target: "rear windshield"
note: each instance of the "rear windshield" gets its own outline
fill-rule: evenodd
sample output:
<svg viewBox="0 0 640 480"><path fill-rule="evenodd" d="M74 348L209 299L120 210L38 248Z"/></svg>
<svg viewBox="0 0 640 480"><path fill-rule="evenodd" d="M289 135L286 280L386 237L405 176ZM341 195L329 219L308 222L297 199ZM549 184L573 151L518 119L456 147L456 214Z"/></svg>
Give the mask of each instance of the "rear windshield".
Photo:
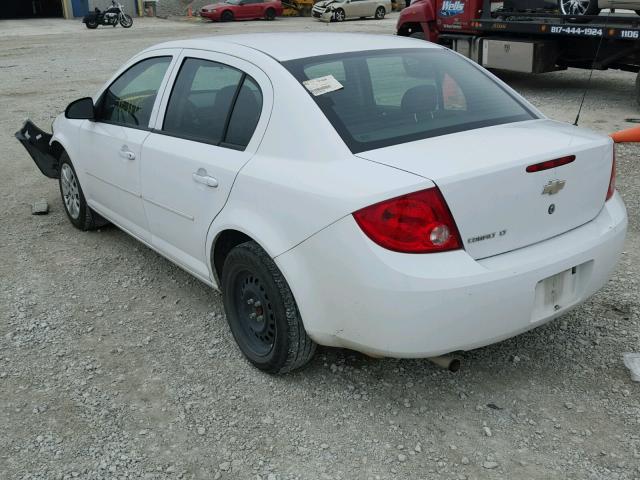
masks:
<svg viewBox="0 0 640 480"><path fill-rule="evenodd" d="M431 137L488 126L534 119L536 115L475 65L446 50L419 48L415 49L381 50L347 53L299 59L284 62L284 66L302 83L353 153L359 152Z"/></svg>

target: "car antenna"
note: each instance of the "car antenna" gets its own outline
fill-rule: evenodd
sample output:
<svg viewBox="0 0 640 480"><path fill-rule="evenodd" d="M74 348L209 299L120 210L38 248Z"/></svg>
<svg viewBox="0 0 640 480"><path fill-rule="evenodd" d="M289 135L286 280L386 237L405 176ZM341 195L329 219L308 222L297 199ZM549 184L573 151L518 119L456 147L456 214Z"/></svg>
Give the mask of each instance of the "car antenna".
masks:
<svg viewBox="0 0 640 480"><path fill-rule="evenodd" d="M592 76L594 71L599 54L606 32L608 25L608 21L612 11L612 9L610 8L605 19L604 25L602 31L598 45L591 67L588 79L587 84L583 93L577 114L573 125L578 126L579 121L582 108L586 97L591 85Z"/></svg>

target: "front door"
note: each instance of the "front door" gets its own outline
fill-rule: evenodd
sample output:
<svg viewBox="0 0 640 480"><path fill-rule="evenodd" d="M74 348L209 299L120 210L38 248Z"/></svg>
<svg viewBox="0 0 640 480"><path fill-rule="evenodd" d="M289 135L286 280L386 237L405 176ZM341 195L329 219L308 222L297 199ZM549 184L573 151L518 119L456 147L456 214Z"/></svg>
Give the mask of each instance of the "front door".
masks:
<svg viewBox="0 0 640 480"><path fill-rule="evenodd" d="M79 129L81 164L84 168L87 185L85 189L88 204L123 228L145 240L149 240L148 227L141 197L140 164L143 143L150 131L149 125L158 94L172 60L170 55L144 59L123 72L102 94L96 105L96 121L83 121Z"/></svg>
<svg viewBox="0 0 640 480"><path fill-rule="evenodd" d="M215 217L225 204L236 176L245 163L253 156L268 121L264 112L270 111L271 93L268 80L262 71L247 62L221 54L185 50L180 58L181 66L174 75L173 86L163 98L155 129L143 144L142 161L142 189L144 205L152 235L152 245L202 279L210 279L205 248L207 230Z"/></svg>

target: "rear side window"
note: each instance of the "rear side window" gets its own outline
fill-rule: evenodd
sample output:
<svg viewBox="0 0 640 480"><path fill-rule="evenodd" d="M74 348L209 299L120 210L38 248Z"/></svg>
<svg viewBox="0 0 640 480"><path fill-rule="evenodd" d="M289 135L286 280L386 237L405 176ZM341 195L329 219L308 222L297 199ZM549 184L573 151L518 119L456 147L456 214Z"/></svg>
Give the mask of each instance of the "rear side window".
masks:
<svg viewBox="0 0 640 480"><path fill-rule="evenodd" d="M244 148L249 143L258 122L262 108L262 96L259 88L250 76L246 76L237 97L235 105L229 121L227 132L224 141L225 145Z"/></svg>
<svg viewBox="0 0 640 480"><path fill-rule="evenodd" d="M488 126L532 119L537 117L526 106L477 67L445 49L413 49L380 50L349 53L299 59L285 62L285 67L301 82L331 74L342 85L340 89L312 97L348 146L354 153L441 135Z"/></svg>
<svg viewBox="0 0 640 480"><path fill-rule="evenodd" d="M237 69L223 64L207 60L186 58L176 79L168 104L163 125L163 132L192 140L241 149L247 145L259 120L262 103L261 91L253 79Z"/></svg>
<svg viewBox="0 0 640 480"><path fill-rule="evenodd" d="M100 121L138 128L148 128L151 114L159 89L171 61L171 57L165 56L146 59L132 66L121 75L107 88L101 100L98 120Z"/></svg>

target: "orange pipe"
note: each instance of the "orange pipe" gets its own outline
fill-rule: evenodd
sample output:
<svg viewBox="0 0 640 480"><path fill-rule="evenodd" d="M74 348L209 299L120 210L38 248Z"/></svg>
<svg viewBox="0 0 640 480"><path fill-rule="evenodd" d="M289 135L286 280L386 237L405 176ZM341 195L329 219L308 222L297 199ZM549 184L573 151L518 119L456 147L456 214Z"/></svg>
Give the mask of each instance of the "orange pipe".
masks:
<svg viewBox="0 0 640 480"><path fill-rule="evenodd" d="M616 143L640 142L640 126L636 126L638 127L634 127L612 133L610 136L614 141Z"/></svg>

